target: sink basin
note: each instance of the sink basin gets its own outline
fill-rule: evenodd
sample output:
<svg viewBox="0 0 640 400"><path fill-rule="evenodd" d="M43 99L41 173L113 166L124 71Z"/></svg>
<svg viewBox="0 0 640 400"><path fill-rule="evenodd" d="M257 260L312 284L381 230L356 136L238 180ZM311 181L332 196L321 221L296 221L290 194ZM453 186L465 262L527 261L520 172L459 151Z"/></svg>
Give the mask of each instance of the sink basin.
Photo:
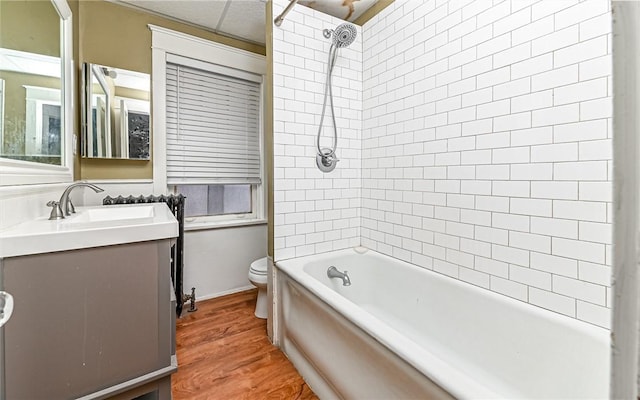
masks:
<svg viewBox="0 0 640 400"><path fill-rule="evenodd" d="M152 218L154 215L154 207L150 205L140 205L135 207L127 206L113 206L89 208L81 210L74 215L67 217L68 224L118 221L145 218Z"/></svg>
<svg viewBox="0 0 640 400"><path fill-rule="evenodd" d="M50 220L44 217L22 223L0 232L0 258L71 250L120 244L173 238L178 235L178 223L165 203L146 203L140 204L105 206L77 207L76 213L64 219Z"/></svg>

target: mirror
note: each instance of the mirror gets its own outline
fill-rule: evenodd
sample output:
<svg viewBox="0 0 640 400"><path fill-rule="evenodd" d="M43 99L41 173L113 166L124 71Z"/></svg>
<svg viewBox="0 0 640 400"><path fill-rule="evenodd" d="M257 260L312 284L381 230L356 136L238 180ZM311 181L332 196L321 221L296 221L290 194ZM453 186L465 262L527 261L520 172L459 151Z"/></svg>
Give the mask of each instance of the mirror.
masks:
<svg viewBox="0 0 640 400"><path fill-rule="evenodd" d="M150 104L149 100L150 92L150 75L146 74L102 65L85 63L83 67L83 85L84 89L83 104L83 157L90 158L97 158L149 160L150 156Z"/></svg>
<svg viewBox="0 0 640 400"><path fill-rule="evenodd" d="M65 159L65 94L63 90L64 81L62 57L64 50L62 45L64 20L58 12L66 5L65 13L69 12L66 3L59 7L48 1L2 1L0 5L0 158L32 162L58 166L68 165Z"/></svg>

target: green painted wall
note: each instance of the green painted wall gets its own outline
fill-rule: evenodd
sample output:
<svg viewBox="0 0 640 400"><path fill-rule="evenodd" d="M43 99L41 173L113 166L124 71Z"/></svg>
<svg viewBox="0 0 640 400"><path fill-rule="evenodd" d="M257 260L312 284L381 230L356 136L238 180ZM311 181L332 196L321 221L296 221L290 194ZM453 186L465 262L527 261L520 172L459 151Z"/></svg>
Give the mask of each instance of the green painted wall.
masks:
<svg viewBox="0 0 640 400"><path fill-rule="evenodd" d="M265 54L265 47L223 36L188 25L140 11L136 9L101 0L99 1L79 1L77 14L79 51L78 56L78 82L81 76L80 71L82 63L88 62L146 73L151 73L151 32L147 25L152 24L260 54ZM93 159L82 158L79 163L80 179L152 179L152 161L140 161Z"/></svg>

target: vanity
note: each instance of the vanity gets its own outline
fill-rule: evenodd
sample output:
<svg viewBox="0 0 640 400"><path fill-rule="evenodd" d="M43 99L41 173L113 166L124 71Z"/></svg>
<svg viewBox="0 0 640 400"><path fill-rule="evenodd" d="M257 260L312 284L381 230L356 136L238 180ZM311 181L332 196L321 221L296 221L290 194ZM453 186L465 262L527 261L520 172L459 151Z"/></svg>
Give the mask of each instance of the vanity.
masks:
<svg viewBox="0 0 640 400"><path fill-rule="evenodd" d="M13 296L13 314L0 331L0 361L4 375L0 374L2 399L99 399L108 398L131 399L171 399L171 375L177 368L175 353L175 302L170 275L170 247L178 232L177 222L164 203L115 206L78 207L76 213L63 219L49 220L45 217L26 222L0 232L0 288Z"/></svg>
<svg viewBox="0 0 640 400"><path fill-rule="evenodd" d="M73 51L73 12L66 0L0 2L0 25L7 34L0 35L0 400L75 399L171 399L171 375L177 368L175 353L175 300L171 283L170 248L178 233L178 223L164 203L76 208L76 213L54 220L48 219L45 203L70 190L75 176L73 166L80 156L77 141L81 138L85 157L149 159L148 94L142 93L143 85L124 87L112 97L91 92L77 100ZM116 88L115 77L133 77L135 73L91 64L97 78ZM88 100L82 111L81 132L75 130L78 100ZM121 130L109 131L111 122ZM76 11L79 2L70 2Z"/></svg>

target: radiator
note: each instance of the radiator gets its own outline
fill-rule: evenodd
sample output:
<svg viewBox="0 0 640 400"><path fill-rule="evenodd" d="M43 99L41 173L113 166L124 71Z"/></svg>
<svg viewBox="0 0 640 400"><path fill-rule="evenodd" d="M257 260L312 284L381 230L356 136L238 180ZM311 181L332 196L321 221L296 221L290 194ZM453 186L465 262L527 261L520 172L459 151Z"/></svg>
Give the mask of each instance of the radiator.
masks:
<svg viewBox="0 0 640 400"><path fill-rule="evenodd" d="M184 248L184 206L186 197L181 194L162 195L158 196L151 195L145 197L141 195L137 197L131 195L127 197L119 196L115 198L108 196L103 199L103 205L129 204L144 203L153 203L162 202L166 204L178 221L179 231L179 235L174 246L172 246L171 253L171 276L176 297L176 313L179 318L181 316L185 299L183 288L183 276L184 260L183 256Z"/></svg>

